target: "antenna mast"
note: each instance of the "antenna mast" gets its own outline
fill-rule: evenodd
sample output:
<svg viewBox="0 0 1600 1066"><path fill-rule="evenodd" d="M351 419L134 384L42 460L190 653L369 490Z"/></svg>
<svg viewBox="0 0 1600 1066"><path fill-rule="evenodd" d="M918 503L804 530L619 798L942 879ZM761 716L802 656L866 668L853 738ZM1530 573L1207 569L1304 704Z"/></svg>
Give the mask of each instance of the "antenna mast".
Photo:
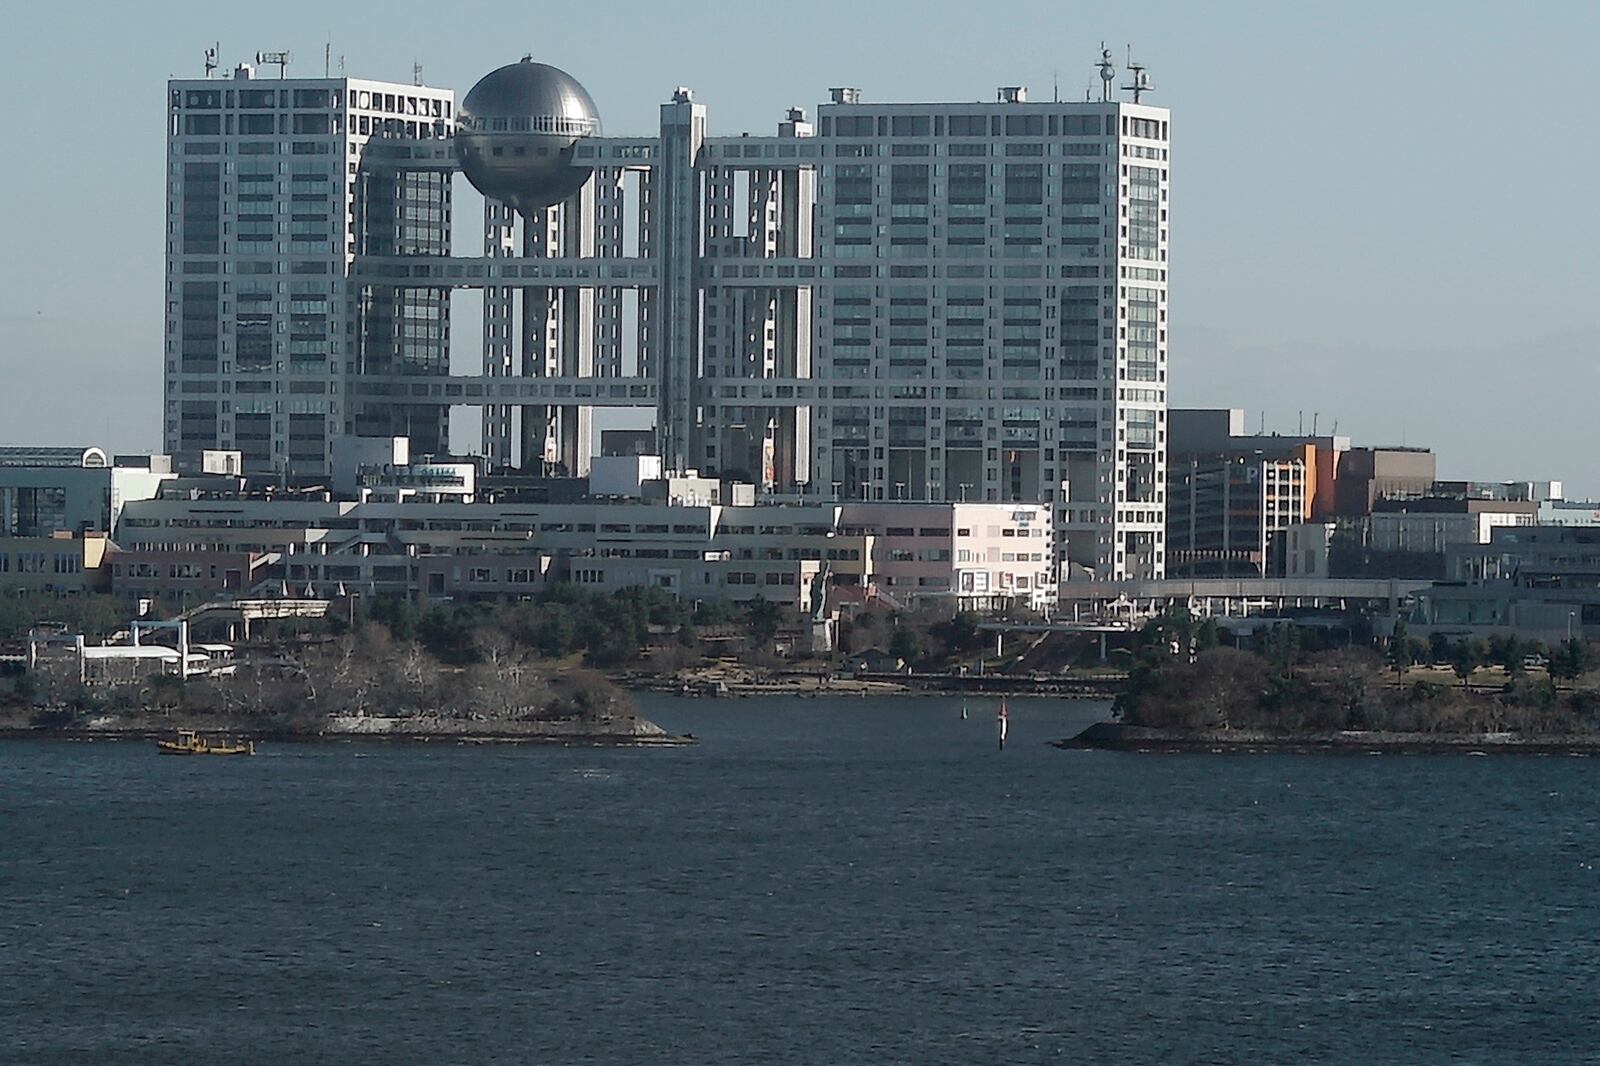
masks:
<svg viewBox="0 0 1600 1066"><path fill-rule="evenodd" d="M257 51L256 56L256 65L278 65L280 69L280 80L286 76L286 68L291 60L291 52L286 51Z"/></svg>
<svg viewBox="0 0 1600 1066"><path fill-rule="evenodd" d="M205 50L204 59L205 78L210 79L218 66L218 56L220 49L220 41L217 44Z"/></svg>
<svg viewBox="0 0 1600 1066"><path fill-rule="evenodd" d="M1128 48L1128 69L1130 77L1129 83L1122 88L1131 92L1135 103L1139 103L1143 94L1153 90L1146 67L1133 61L1130 44Z"/></svg>
<svg viewBox="0 0 1600 1066"><path fill-rule="evenodd" d="M1112 87L1116 74L1116 69L1109 50L1102 41L1101 58L1098 65L1099 73L1102 83L1102 102L1112 102Z"/></svg>
<svg viewBox="0 0 1600 1066"><path fill-rule="evenodd" d="M423 79L423 64L419 61L415 61L413 67L413 84L420 87L424 84Z"/></svg>

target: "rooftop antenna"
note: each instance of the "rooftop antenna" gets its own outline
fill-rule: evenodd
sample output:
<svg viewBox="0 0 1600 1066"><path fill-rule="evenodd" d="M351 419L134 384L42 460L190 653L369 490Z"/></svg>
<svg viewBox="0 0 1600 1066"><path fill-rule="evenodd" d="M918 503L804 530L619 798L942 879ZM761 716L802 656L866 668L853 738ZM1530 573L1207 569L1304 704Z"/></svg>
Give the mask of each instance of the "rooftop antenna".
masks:
<svg viewBox="0 0 1600 1066"><path fill-rule="evenodd" d="M324 65L324 78L330 77L331 72L331 41L325 42Z"/></svg>
<svg viewBox="0 0 1600 1066"><path fill-rule="evenodd" d="M419 61L415 61L413 65L413 84L420 87L424 84L423 79L423 64Z"/></svg>
<svg viewBox="0 0 1600 1066"><path fill-rule="evenodd" d="M339 60L338 68L340 72L340 76L344 78L346 71L346 57L342 53Z"/></svg>
<svg viewBox="0 0 1600 1066"><path fill-rule="evenodd" d="M1053 102L1060 102L1059 91L1059 70L1053 70L1052 74L1053 96Z"/></svg>
<svg viewBox="0 0 1600 1066"><path fill-rule="evenodd" d="M220 48L220 42L211 47L206 49L204 55L204 69L206 78L210 79L218 66L218 56Z"/></svg>
<svg viewBox="0 0 1600 1066"><path fill-rule="evenodd" d="M256 65L278 65L280 69L280 80L286 76L286 68L292 57L290 51L257 51L256 56Z"/></svg>
<svg viewBox="0 0 1600 1066"><path fill-rule="evenodd" d="M1135 63L1132 58L1131 45L1128 45L1128 67L1130 78L1130 83L1122 87L1126 90L1131 91L1134 103L1139 103L1144 93L1153 91L1145 65Z"/></svg>
<svg viewBox="0 0 1600 1066"><path fill-rule="evenodd" d="M1102 102L1108 102L1112 100L1112 87L1116 74L1116 69L1109 49L1105 48L1102 40L1101 57L1098 65L1102 86Z"/></svg>

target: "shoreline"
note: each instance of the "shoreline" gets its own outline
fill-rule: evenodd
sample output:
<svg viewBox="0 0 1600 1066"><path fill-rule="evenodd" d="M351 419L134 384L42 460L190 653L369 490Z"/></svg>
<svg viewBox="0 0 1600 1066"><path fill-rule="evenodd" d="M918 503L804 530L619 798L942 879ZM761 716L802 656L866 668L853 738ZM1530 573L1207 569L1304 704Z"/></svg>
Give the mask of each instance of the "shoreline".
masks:
<svg viewBox="0 0 1600 1066"><path fill-rule="evenodd" d="M1374 754L1541 755L1600 756L1600 734L1562 736L1503 733L1409 733L1366 731L1345 731L1293 734L1282 734L1242 730L1187 731L1130 726L1112 722L1097 722L1073 737L1049 741L1053 747L1069 750L1090 750L1147 753L1259 754L1268 753L1369 755Z"/></svg>
<svg viewBox="0 0 1600 1066"><path fill-rule="evenodd" d="M613 675L610 680L628 692L708 698L739 698L786 695L813 698L828 696L859 698L877 695L1002 697L1009 696L1093 700L1113 700L1126 684L1126 677L1078 678L1008 677L1004 675L970 676L935 674L901 674L867 673L844 676L775 672L761 677L728 673L697 673L686 676Z"/></svg>
<svg viewBox="0 0 1600 1066"><path fill-rule="evenodd" d="M265 725L237 720L178 718L157 722L144 715L121 721L101 719L60 726L9 723L0 726L0 740L151 742L172 737L178 729L188 729L208 738L281 743L377 742L382 743L421 743L448 742L477 745L519 745L663 747L689 746L698 742L693 736L673 734L644 718L558 719L528 721L455 718L420 715L399 717L381 716L348 717L332 716L314 726Z"/></svg>
<svg viewBox="0 0 1600 1066"><path fill-rule="evenodd" d="M201 736L280 744L323 744L346 743L389 745L448 743L465 746L657 747L689 747L700 743L693 735L670 735L658 738L597 734L571 735L503 735L434 733L380 734L262 731L196 730ZM175 730L0 728L0 741L83 743L148 743L171 738Z"/></svg>

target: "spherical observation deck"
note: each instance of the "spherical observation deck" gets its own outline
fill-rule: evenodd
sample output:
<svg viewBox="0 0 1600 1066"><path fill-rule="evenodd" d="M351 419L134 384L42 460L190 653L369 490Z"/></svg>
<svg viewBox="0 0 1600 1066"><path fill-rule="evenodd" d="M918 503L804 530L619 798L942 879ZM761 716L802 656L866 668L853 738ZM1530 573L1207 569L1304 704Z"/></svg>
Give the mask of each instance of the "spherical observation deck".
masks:
<svg viewBox="0 0 1600 1066"><path fill-rule="evenodd" d="M574 165L574 148L581 139L600 136L601 126L596 106L584 87L564 71L526 57L520 62L504 66L483 77L459 104L455 140L456 158L469 181L485 196L506 203L524 215L562 202L580 189L593 169Z"/></svg>

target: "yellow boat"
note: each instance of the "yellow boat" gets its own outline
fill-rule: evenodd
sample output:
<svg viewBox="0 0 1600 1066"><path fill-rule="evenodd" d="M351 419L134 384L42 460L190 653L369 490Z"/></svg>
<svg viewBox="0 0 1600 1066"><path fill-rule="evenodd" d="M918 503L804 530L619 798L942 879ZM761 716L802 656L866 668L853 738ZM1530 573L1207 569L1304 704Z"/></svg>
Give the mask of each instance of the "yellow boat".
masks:
<svg viewBox="0 0 1600 1066"><path fill-rule="evenodd" d="M191 730L179 730L176 740L157 740L158 751L163 754L190 755L255 755L255 749L253 740L242 743L214 742Z"/></svg>

